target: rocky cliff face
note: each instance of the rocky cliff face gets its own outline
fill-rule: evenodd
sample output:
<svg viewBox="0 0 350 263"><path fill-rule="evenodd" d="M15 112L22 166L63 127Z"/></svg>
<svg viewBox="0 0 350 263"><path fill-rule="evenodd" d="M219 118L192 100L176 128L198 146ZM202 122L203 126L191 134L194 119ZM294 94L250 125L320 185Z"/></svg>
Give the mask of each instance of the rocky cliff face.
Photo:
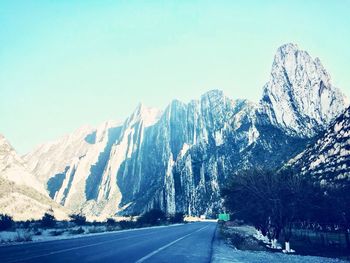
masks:
<svg viewBox="0 0 350 263"><path fill-rule="evenodd" d="M203 95L200 100L191 102L187 104L174 100L166 109L157 123L145 129L142 136L143 141L131 157L125 160L118 172L118 182L122 195L121 206L125 207L124 213L131 213L155 207L159 207L171 213L178 211L184 211L190 214L204 213L203 204L210 200L209 208L218 202L219 190L219 177L226 177L218 169L223 154L231 155L235 152L242 151L256 140L257 134L252 124L254 120L254 105L245 101L234 101L228 98L220 91L212 91ZM229 148L227 140L234 140L233 144ZM234 135L232 131L241 129L241 131ZM218 153L219 149L223 149L223 153ZM224 168L229 170L229 164Z"/></svg>
<svg viewBox="0 0 350 263"><path fill-rule="evenodd" d="M345 97L337 88L332 85L330 76L325 69L318 58L314 59L305 51L300 50L295 44L287 44L280 47L275 56L272 67L270 81L264 86L264 92L261 104L264 110L269 117L273 124L285 130L291 135L307 137L311 137L315 135L326 128L331 121L342 112L347 104Z"/></svg>
<svg viewBox="0 0 350 263"><path fill-rule="evenodd" d="M26 164L13 148L3 135L0 134L0 212L11 216L16 220L40 219L49 209L52 209L57 219L67 219L67 211L62 207L50 199L43 186L28 170Z"/></svg>
<svg viewBox="0 0 350 263"><path fill-rule="evenodd" d="M295 158L290 161L289 164L291 166L303 175L312 176L314 179L322 184L332 185L334 183L338 183L342 181L348 181L350 178L350 107L345 112L338 117L326 131L324 134L320 135L316 142L309 147Z"/></svg>
<svg viewBox="0 0 350 263"><path fill-rule="evenodd" d="M76 212L85 212L91 215L98 215L105 216L103 211L106 204L106 198L111 203L118 203L119 191L115 179L110 182L106 182L102 180L104 176L106 166L109 160L112 145L116 142L120 135L122 128L115 123L110 121L104 123L97 128L83 127L70 134L59 139L53 142L41 145L31 153L27 154L24 158L31 172L37 176L45 186L50 197L58 203ZM104 191L105 183L110 185L107 196L100 194ZM114 209L110 208L111 212Z"/></svg>
<svg viewBox="0 0 350 263"><path fill-rule="evenodd" d="M258 105L245 100L232 100L219 91L211 91L203 95L200 99L185 103L174 101L163 111L153 110L140 105L123 124L106 123L97 129L87 128L82 129L53 143L43 145L25 157L33 173L44 182L51 197L58 202L71 209L83 212L92 217L105 217L115 214L138 214L151 208L160 208L170 213L181 211L191 215L211 214L217 212L221 205L220 190L233 173L254 166L269 168L278 167L304 149L309 140L328 125L346 106L345 96L331 84L329 76L322 66L318 59L314 60L304 51L300 51L295 45L287 44L278 49L272 68L271 79L265 87L263 98Z"/></svg>

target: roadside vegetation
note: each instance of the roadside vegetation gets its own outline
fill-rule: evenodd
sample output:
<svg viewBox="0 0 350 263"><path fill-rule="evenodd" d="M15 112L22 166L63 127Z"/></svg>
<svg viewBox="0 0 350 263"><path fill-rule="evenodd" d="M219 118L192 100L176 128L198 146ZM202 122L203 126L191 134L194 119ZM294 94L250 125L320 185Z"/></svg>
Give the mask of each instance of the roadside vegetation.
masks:
<svg viewBox="0 0 350 263"><path fill-rule="evenodd" d="M238 230L237 222L253 225L258 232L254 238L259 241L256 247L272 250L282 250L286 253L294 253L327 256L339 256L348 259L350 254L350 243L349 239L350 223L350 185L346 182L330 185L317 183L313 178L298 175L289 170L281 170L277 172L258 170L252 170L235 175L222 192L225 202L225 206L230 212L233 218L242 221L236 221L236 227L223 223L227 235L227 227ZM233 245L238 247L244 243L243 239L247 236L242 236L239 232L233 231L231 239Z"/></svg>
<svg viewBox="0 0 350 263"><path fill-rule="evenodd" d="M24 242L36 240L45 240L87 234L92 234L130 229L175 224L184 222L184 214L180 213L177 213L173 215L167 215L163 212L161 210L153 209L137 217L131 217L126 220L118 220L114 218L109 218L102 222L95 221L89 222L83 214L74 214L70 215L70 220L64 221L57 221L53 215L53 211L50 210L45 213L41 220L16 221L15 222L11 216L0 214L0 243L20 242Z"/></svg>

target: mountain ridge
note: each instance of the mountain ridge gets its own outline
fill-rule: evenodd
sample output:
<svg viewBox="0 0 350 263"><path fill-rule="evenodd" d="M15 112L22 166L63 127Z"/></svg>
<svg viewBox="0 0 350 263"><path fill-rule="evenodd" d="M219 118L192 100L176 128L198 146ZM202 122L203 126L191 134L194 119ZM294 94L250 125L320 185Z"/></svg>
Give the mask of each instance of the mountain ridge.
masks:
<svg viewBox="0 0 350 263"><path fill-rule="evenodd" d="M11 216L16 220L41 219L45 212L51 210L57 219L68 219L68 210L62 207L50 199L42 184L29 172L25 162L16 152L14 149L4 136L0 134L0 202L1 212Z"/></svg>
<svg viewBox="0 0 350 263"><path fill-rule="evenodd" d="M348 180L350 175L350 107L348 107L342 114L335 119L327 130L319 136L314 144L308 146L304 151L294 158L289 161L288 166L290 167L302 175L306 175L312 177L321 184L326 184L331 185L336 182L340 182L343 180Z"/></svg>
<svg viewBox="0 0 350 263"><path fill-rule="evenodd" d="M321 133L346 105L345 97L330 81L329 75L323 67L319 59L312 59L307 52L298 49L297 45L287 44L278 49L273 63L269 82L264 86L262 99L257 104L246 100L234 100L226 96L219 90L214 90L204 93L199 99L184 103L175 99L162 111L149 109L140 104L122 124L106 123L97 128L82 129L64 137L52 144L44 144L24 157L31 171L44 183L51 197L57 202L74 211L82 212L92 217L104 218L117 214L131 215L139 214L152 208L160 208L168 213L183 212L190 215L213 214L219 211L222 204L220 190L233 173L256 166L270 169L278 167L303 150L316 134Z"/></svg>

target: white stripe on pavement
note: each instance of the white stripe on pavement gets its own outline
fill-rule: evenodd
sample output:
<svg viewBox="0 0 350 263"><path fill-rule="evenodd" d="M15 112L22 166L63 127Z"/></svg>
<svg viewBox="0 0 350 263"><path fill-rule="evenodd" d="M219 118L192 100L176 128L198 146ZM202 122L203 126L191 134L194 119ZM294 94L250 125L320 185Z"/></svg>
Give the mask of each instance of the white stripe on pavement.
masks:
<svg viewBox="0 0 350 263"><path fill-rule="evenodd" d="M81 246L73 247L70 248L53 251L46 253L38 255L35 255L20 259L16 259L11 261L9 261L9 263L20 262L30 260L37 258L54 255L57 254L66 252L83 248L91 247L96 246L107 243L110 243L116 241L128 239L137 237L150 235L155 233L151 232L153 233L149 233L141 235L128 237L112 239L95 243L85 245Z"/></svg>
<svg viewBox="0 0 350 263"><path fill-rule="evenodd" d="M171 246L181 240L189 236L206 228L210 226L208 225L186 235L171 242L148 254L135 262L136 263L141 263L158 253L163 250Z"/></svg>

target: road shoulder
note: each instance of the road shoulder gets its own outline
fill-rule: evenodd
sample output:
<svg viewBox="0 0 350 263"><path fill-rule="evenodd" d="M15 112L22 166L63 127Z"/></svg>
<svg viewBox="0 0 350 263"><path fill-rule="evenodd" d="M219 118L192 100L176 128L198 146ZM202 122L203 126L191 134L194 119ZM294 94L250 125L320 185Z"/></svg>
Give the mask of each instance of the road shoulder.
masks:
<svg viewBox="0 0 350 263"><path fill-rule="evenodd" d="M322 257L308 256L295 255L291 255L280 253L274 253L266 251L246 251L236 249L228 245L225 241L220 235L220 226L216 230L216 231L212 249L213 249L211 261L213 263L254 263L263 262L278 263L282 262L297 263L345 263L346 261L335 259Z"/></svg>

